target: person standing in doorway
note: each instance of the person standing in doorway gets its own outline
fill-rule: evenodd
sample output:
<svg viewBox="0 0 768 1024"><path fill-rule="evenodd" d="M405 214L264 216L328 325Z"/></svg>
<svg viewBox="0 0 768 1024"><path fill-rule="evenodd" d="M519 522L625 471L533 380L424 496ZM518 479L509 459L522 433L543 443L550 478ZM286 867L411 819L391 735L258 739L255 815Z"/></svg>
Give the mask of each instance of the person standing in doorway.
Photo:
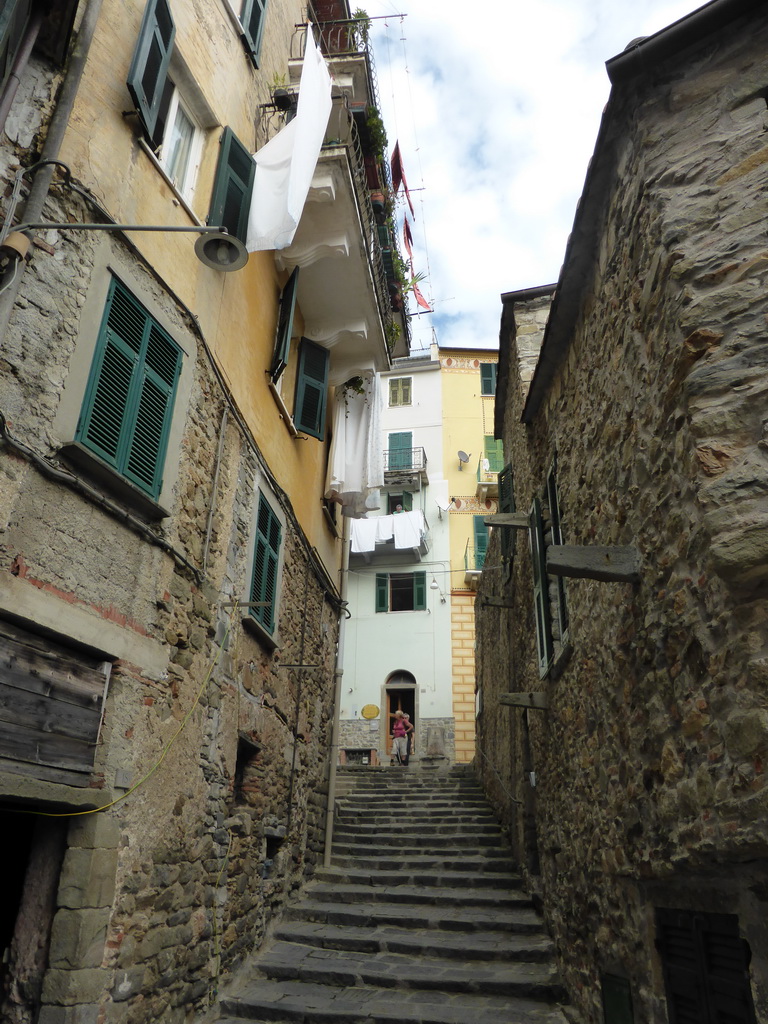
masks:
<svg viewBox="0 0 768 1024"><path fill-rule="evenodd" d="M414 753L415 737L415 729L412 723L411 724L409 714L404 712L403 716L406 726L406 754L405 765L408 766L410 755Z"/></svg>
<svg viewBox="0 0 768 1024"><path fill-rule="evenodd" d="M408 733L413 728L406 720L402 711L397 709L393 716L392 737L393 735L392 756L398 765L403 766L407 765L408 749L408 744L409 740Z"/></svg>

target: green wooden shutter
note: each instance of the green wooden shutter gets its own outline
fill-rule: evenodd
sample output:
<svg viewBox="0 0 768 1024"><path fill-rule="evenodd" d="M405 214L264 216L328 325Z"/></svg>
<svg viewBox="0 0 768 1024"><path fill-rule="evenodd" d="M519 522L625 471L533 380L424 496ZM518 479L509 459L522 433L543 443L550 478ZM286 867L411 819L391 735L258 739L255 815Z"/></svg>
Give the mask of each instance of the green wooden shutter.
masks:
<svg viewBox="0 0 768 1024"><path fill-rule="evenodd" d="M224 226L230 234L245 242L247 231L251 197L255 173L255 163L251 155L230 128L226 127L221 136L220 149L208 221L209 226Z"/></svg>
<svg viewBox="0 0 768 1024"><path fill-rule="evenodd" d="M114 279L111 286L78 427L77 439L124 476L153 497L158 497L162 484L162 471L170 427L177 383L181 367L182 352L133 297Z"/></svg>
<svg viewBox="0 0 768 1024"><path fill-rule="evenodd" d="M426 610L426 572L417 572L413 574L414 595L413 606L414 610Z"/></svg>
<svg viewBox="0 0 768 1024"><path fill-rule="evenodd" d="M404 511L413 511L413 495L409 492L403 492L402 497L402 506Z"/></svg>
<svg viewBox="0 0 768 1024"><path fill-rule="evenodd" d="M473 515L474 537L475 559L475 569L479 570L483 568L487 549L488 539L488 530L484 522L484 515Z"/></svg>
<svg viewBox="0 0 768 1024"><path fill-rule="evenodd" d="M295 427L320 440L324 440L328 383L329 354L327 350L306 338L302 338L299 355L294 413L294 423Z"/></svg>
<svg viewBox="0 0 768 1024"><path fill-rule="evenodd" d="M148 0L128 76L127 85L147 135L154 145L159 145L161 138L157 138L158 121L166 83L175 34L175 28L171 14L168 0Z"/></svg>
<svg viewBox="0 0 768 1024"><path fill-rule="evenodd" d="M264 495L260 494L257 515L253 574L250 595L250 602L267 602L259 607L251 607L248 612L271 633L275 625L275 603L277 590L279 557L281 534L281 524Z"/></svg>
<svg viewBox="0 0 768 1024"><path fill-rule="evenodd" d="M412 432L397 432L389 434L388 441L389 451L388 466L388 470L393 471L410 469L412 465Z"/></svg>
<svg viewBox="0 0 768 1024"><path fill-rule="evenodd" d="M513 474L512 467L509 463L498 473L499 513L513 513L516 509L514 497ZM516 530L500 528L500 545L502 561L509 563L513 557L516 537Z"/></svg>
<svg viewBox="0 0 768 1024"><path fill-rule="evenodd" d="M492 473L499 473L502 469L504 465L503 446L503 442L494 438L490 435L484 435L484 458L488 460L488 470Z"/></svg>
<svg viewBox="0 0 768 1024"><path fill-rule="evenodd" d="M391 378L389 384L389 404L391 407L396 406L406 406L411 404L411 394L412 378L409 377L405 378Z"/></svg>
<svg viewBox="0 0 768 1024"><path fill-rule="evenodd" d="M288 362L290 343L292 334L299 272L299 267L295 267L281 293L274 352L270 372L272 381L276 382L282 374Z"/></svg>
<svg viewBox="0 0 768 1024"><path fill-rule="evenodd" d="M376 580L375 609L376 613L388 611L389 602L388 598L389 592L389 579L388 574L376 573Z"/></svg>
<svg viewBox="0 0 768 1024"><path fill-rule="evenodd" d="M481 380L481 395L486 396L491 396L496 394L496 382L497 364L493 363L488 363L480 362Z"/></svg>
<svg viewBox="0 0 768 1024"><path fill-rule="evenodd" d="M556 468L557 464L555 458L548 474L546 483L547 497L550 513L552 541L552 545L563 545L563 539L558 492L556 478ZM569 624L566 595L566 583L563 577L555 577L557 602L555 611L556 615L556 634L560 640L565 640Z"/></svg>
<svg viewBox="0 0 768 1024"><path fill-rule="evenodd" d="M243 35L247 49L253 61L254 65L258 67L259 57L264 29L267 0L243 0L240 19L243 30Z"/></svg>
<svg viewBox="0 0 768 1024"><path fill-rule="evenodd" d="M542 676L548 671L553 654L550 607L548 589L548 577L546 571L546 553L541 506L538 498L534 498L530 515L531 525L529 531L532 560L535 618L539 671Z"/></svg>
<svg viewBox="0 0 768 1024"><path fill-rule="evenodd" d="M31 0L6 0L0 12L0 89L4 86L13 65L14 60L26 30L32 6Z"/></svg>

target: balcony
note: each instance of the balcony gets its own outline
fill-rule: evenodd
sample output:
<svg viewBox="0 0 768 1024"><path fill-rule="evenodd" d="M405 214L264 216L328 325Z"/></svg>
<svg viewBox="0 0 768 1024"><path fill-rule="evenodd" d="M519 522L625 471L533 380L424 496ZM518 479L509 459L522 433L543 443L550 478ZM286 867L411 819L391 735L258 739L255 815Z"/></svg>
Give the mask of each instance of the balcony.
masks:
<svg viewBox="0 0 768 1024"><path fill-rule="evenodd" d="M464 582L466 587L473 591L477 591L485 559L485 548L481 550L471 546L468 540L464 555L465 575Z"/></svg>
<svg viewBox="0 0 768 1024"><path fill-rule="evenodd" d="M334 100L324 142L302 217L291 246L275 254L278 267L286 271L300 266L297 296L308 336L331 351L332 374L339 379L361 369L387 370L391 356L407 356L410 340L408 316L392 299L393 265L385 264L385 250L391 263L393 239L380 237L381 217L375 214L370 193L389 172L384 153L377 152L370 131L370 111L378 108L373 62L366 42L355 28L355 20L320 22L320 43L334 79ZM289 64L290 90L297 90L301 74L305 28L297 25Z"/></svg>
<svg viewBox="0 0 768 1024"><path fill-rule="evenodd" d="M427 472L427 457L423 447L406 449L391 449L383 451L385 486L390 489L402 486L404 490L418 491L429 483Z"/></svg>
<svg viewBox="0 0 768 1024"><path fill-rule="evenodd" d="M484 502L489 499L498 498L498 473L501 467L496 468L495 461L487 458L481 458L478 463L477 476L476 495L479 501Z"/></svg>
<svg viewBox="0 0 768 1024"><path fill-rule="evenodd" d="M430 551L430 533L428 524L421 509L400 513L350 521L351 529L351 544L350 557L353 564L370 564L381 558L389 563L400 562L407 564L420 561Z"/></svg>

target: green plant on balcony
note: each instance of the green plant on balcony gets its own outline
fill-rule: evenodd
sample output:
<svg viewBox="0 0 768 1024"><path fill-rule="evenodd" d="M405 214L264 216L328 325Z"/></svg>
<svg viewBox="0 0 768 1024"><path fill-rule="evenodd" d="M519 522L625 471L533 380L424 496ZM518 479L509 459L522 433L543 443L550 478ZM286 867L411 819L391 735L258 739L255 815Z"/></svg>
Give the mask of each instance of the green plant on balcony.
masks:
<svg viewBox="0 0 768 1024"><path fill-rule="evenodd" d="M400 338L402 333L401 328L394 320L389 320L385 326L385 332L386 342L388 350L391 354Z"/></svg>
<svg viewBox="0 0 768 1024"><path fill-rule="evenodd" d="M352 13L352 18L355 23L352 29L353 38L354 42L357 46L361 45L367 47L369 39L370 27L370 19L367 13L364 9L359 8Z"/></svg>
<svg viewBox="0 0 768 1024"><path fill-rule="evenodd" d="M374 154L377 159L381 160L386 149L388 140L383 121L379 112L375 107L372 106L367 108L366 117L366 129L370 151Z"/></svg>

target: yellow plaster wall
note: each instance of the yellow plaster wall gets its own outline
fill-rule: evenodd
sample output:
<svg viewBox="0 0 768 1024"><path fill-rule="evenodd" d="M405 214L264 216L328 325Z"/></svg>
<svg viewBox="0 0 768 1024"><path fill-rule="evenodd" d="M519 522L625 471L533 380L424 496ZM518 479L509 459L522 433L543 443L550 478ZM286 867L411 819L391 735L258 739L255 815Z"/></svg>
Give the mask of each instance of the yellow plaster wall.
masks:
<svg viewBox="0 0 768 1024"><path fill-rule="evenodd" d="M274 74L286 74L294 23L302 21L302 5L294 0L272 0L268 7L260 71L253 68L223 1L205 4L171 4L177 31L175 46L219 123L207 131L190 216L140 143L136 117L122 115L134 107L125 84L145 4L143 0L127 0L119 5L105 4L61 154L76 179L92 192L117 222L187 226L206 222L223 127L229 125L246 147L256 150L259 104L268 100ZM224 273L204 267L194 255L194 235L133 232L130 239L171 290L192 312L240 411L282 487L288 493L305 532L331 570L340 562L340 545L326 525L321 509L327 447L316 439L296 441L290 435L267 388L266 372L271 360L280 288L287 275L277 275L273 253L253 253L242 272Z"/></svg>
<svg viewBox="0 0 768 1024"><path fill-rule="evenodd" d="M477 498L477 469L484 452L484 435L493 433L494 398L481 396L480 362L497 362L497 351L440 349L443 420L444 475L448 483L448 493L455 501L449 515L451 586L453 708L456 734L456 760L468 763L475 755L475 677L474 644L475 640L474 595L465 583L465 550L474 548L474 515L495 513L497 502L490 500L481 504ZM470 460L459 469L458 450L471 454Z"/></svg>

